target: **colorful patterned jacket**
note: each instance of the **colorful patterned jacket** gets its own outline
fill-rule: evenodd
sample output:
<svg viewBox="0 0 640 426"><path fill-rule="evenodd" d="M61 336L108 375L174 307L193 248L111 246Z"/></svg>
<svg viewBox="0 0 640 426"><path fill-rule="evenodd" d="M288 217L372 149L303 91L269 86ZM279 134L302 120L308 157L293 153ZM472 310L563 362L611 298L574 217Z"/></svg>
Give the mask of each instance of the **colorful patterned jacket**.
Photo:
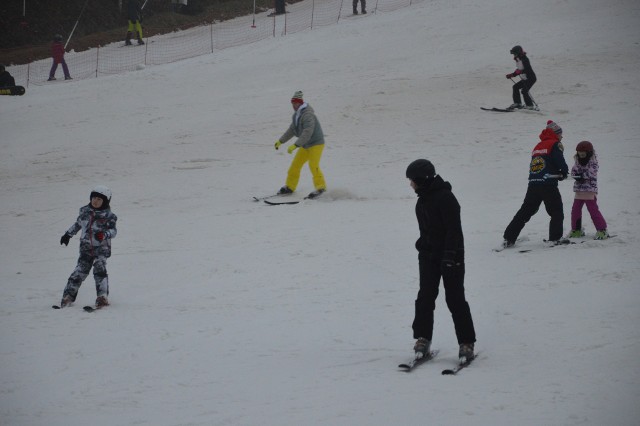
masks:
<svg viewBox="0 0 640 426"><path fill-rule="evenodd" d="M572 168L571 172L572 176L581 175L585 179L581 181L575 180L573 188L573 192L592 192L597 193L598 191L597 178L599 166L595 151L588 163L585 165L580 165L576 156L575 163Z"/></svg>
<svg viewBox="0 0 640 426"><path fill-rule="evenodd" d="M79 211L79 215L76 221L66 232L68 235L73 236L81 230L80 243L80 253L88 253L93 257L101 256L110 257L111 253L111 239L115 237L117 233L116 225L117 217L110 209L96 210L90 204L82 207ZM98 232L104 233L104 238L101 242L95 237Z"/></svg>

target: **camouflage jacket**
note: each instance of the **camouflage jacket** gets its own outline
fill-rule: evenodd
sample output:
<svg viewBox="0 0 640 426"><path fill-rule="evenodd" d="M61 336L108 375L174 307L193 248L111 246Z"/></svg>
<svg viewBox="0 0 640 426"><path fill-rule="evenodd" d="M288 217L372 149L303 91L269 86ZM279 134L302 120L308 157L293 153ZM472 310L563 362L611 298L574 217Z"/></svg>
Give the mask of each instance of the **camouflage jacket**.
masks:
<svg viewBox="0 0 640 426"><path fill-rule="evenodd" d="M73 236L81 230L80 243L80 252L89 253L94 257L99 256L110 257L111 253L111 239L115 237L117 233L116 225L117 217L110 209L100 210L93 209L90 204L82 207L79 211L79 215L76 221L66 232L68 235ZM104 233L104 238L101 242L95 237L98 232Z"/></svg>

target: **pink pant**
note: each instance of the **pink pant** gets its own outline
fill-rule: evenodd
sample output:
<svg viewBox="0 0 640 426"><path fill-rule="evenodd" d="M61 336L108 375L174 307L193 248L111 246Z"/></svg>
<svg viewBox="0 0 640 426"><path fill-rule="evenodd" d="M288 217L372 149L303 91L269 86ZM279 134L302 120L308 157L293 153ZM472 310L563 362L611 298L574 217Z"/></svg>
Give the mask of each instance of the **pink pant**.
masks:
<svg viewBox="0 0 640 426"><path fill-rule="evenodd" d="M597 230L603 230L607 228L607 224L600 211L597 202L597 197L592 200L573 199L574 201L571 212L571 221L572 229L581 229L582 207L586 204L589 213L596 229Z"/></svg>

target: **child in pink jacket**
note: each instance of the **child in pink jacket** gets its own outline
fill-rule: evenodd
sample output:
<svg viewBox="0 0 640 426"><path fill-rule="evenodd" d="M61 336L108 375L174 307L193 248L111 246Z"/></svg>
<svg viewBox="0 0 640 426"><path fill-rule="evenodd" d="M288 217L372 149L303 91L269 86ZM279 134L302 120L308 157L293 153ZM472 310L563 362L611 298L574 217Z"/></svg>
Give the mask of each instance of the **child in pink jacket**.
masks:
<svg viewBox="0 0 640 426"><path fill-rule="evenodd" d="M61 64L64 72L65 80L70 80L71 78L68 67L64 58L65 51L64 46L62 42L62 36L58 34L54 35L54 40L51 46L51 52L53 60L52 67L51 67L48 81L56 80L55 75L58 65Z"/></svg>
<svg viewBox="0 0 640 426"><path fill-rule="evenodd" d="M598 206L597 201L598 185L597 187L598 161L592 143L588 141L582 141L576 146L575 163L571 171L571 175L575 179L574 186L575 197L571 213L571 221L572 229L568 237L571 238L577 238L585 235L582 225L582 208L585 204L597 231L595 238L599 240L609 238L606 222L601 213Z"/></svg>

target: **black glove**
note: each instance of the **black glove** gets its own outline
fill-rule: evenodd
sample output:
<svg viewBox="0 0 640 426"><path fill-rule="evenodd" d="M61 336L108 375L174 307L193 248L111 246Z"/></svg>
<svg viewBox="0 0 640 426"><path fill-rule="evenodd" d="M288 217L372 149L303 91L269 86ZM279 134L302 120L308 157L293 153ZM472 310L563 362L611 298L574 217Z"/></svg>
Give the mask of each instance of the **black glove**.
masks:
<svg viewBox="0 0 640 426"><path fill-rule="evenodd" d="M60 242L61 246L63 244L66 246L68 246L68 244L72 236L66 233L61 237Z"/></svg>
<svg viewBox="0 0 640 426"><path fill-rule="evenodd" d="M561 172L559 176L558 180L561 181L565 180L567 178L567 174Z"/></svg>
<svg viewBox="0 0 640 426"><path fill-rule="evenodd" d="M443 269L446 269L455 267L459 265L460 263L455 261L455 252L453 251L445 251L443 258L441 262Z"/></svg>
<svg viewBox="0 0 640 426"><path fill-rule="evenodd" d="M579 183L583 183L585 180L585 179L582 173L577 175L572 175L572 178L576 180L575 181Z"/></svg>

